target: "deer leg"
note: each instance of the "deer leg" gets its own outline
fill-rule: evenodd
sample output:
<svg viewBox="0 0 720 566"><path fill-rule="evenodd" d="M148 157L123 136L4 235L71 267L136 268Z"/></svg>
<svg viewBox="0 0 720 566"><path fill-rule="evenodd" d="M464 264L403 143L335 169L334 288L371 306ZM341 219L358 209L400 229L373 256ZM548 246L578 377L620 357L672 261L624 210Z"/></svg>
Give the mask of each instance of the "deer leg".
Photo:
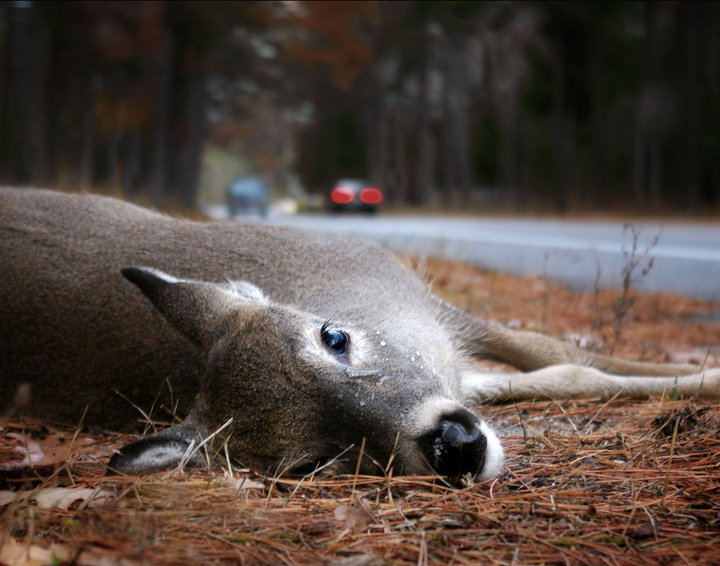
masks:
<svg viewBox="0 0 720 566"><path fill-rule="evenodd" d="M466 399L478 402L500 402L514 400L544 399L609 398L619 393L635 398L645 398L651 395L662 395L689 397L695 395L705 398L711 399L720 397L720 368L714 368L690 375L647 377L649 376L624 376L612 375L593 368L569 364L562 364L527 373L486 373L470 370L463 373L462 380L462 390Z"/></svg>

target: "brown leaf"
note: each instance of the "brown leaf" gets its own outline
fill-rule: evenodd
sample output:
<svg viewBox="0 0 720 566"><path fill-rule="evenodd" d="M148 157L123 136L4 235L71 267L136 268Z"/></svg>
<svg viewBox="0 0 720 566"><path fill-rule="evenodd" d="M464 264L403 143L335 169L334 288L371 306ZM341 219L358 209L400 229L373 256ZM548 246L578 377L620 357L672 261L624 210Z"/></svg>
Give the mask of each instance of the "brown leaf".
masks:
<svg viewBox="0 0 720 566"><path fill-rule="evenodd" d="M17 501L28 502L35 502L37 507L51 509L68 509L77 502L85 503L90 508L104 505L110 500L115 498L114 493L108 490L88 488L72 488L50 487L39 490L13 492L12 491L0 491L0 507Z"/></svg>
<svg viewBox="0 0 720 566"><path fill-rule="evenodd" d="M346 528L353 530L353 532L360 532L366 529L369 524L375 521L375 517L370 507L369 502L365 498L354 496L351 505L342 504L336 508L334 514L336 519L345 522Z"/></svg>
<svg viewBox="0 0 720 566"><path fill-rule="evenodd" d="M389 563L379 557L373 556L366 554L356 554L342 559L336 563L336 566L385 566Z"/></svg>
<svg viewBox="0 0 720 566"><path fill-rule="evenodd" d="M9 538L8 540L4 541L0 547L0 564L10 564L18 566L41 566L55 563L59 560L64 562L72 558L72 551L68 545L53 543L46 548L36 545L22 543L13 538Z"/></svg>
<svg viewBox="0 0 720 566"><path fill-rule="evenodd" d="M243 478L234 479L224 483L235 493L240 493L241 491L253 489L259 489L264 490L266 487L265 483L261 481L257 481L246 477L241 477Z"/></svg>
<svg viewBox="0 0 720 566"><path fill-rule="evenodd" d="M17 440L17 444L13 449L14 453L18 454L19 459L8 462L0 463L0 471L16 471L27 467L50 466L56 466L66 461L70 447L81 446L95 442L87 438L76 438L71 446L68 436L64 434L50 434L40 440L33 440L29 436L19 433L8 433L4 436Z"/></svg>
<svg viewBox="0 0 720 566"><path fill-rule="evenodd" d="M640 524L636 526L629 530L628 534L632 537L636 539L643 539L647 538L654 537L661 526L661 521L648 521Z"/></svg>
<svg viewBox="0 0 720 566"><path fill-rule="evenodd" d="M50 564L73 564L79 566L135 566L137 562L121 557L117 557L96 553L91 550L85 549L81 552L67 544L57 543L52 543L47 546L42 546L18 540L12 537L8 537L4 540L0 540L0 564L18 566L46 566Z"/></svg>

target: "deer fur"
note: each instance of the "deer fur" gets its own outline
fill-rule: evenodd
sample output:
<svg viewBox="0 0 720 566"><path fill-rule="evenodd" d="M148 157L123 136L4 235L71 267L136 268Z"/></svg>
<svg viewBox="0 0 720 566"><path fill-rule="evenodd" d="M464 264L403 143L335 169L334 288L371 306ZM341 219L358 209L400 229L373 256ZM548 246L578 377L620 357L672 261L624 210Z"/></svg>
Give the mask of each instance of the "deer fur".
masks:
<svg viewBox="0 0 720 566"><path fill-rule="evenodd" d="M720 369L629 362L596 355L549 337L477 320L437 298L419 278L378 245L358 238L256 224L180 220L110 198L30 189L1 189L0 194L0 250L3 266L0 282L0 411L126 430L138 422L138 409L175 425L128 445L110 460L111 470L139 475L185 463L202 466L226 448L235 463L271 471L310 471L324 465L338 472L354 472L359 461L364 473L439 474L457 482L462 476L485 480L502 472L503 452L496 433L468 407L479 403L532 398L607 397L622 391L637 398L673 390L683 395L720 395ZM474 358L492 359L515 366L524 373L481 374L466 362Z"/></svg>

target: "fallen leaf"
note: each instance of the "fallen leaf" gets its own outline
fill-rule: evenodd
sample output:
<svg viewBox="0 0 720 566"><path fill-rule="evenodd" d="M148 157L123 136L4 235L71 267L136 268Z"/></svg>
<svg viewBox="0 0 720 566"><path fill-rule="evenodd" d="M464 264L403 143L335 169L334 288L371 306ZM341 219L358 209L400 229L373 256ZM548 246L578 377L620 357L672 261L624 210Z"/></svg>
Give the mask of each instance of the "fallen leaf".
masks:
<svg viewBox="0 0 720 566"><path fill-rule="evenodd" d="M0 471L13 471L28 467L60 465L66 461L70 447L74 448L95 442L88 438L76 438L71 445L67 434L50 434L40 440L34 440L25 434L17 433L8 433L4 436L15 439L19 443L13 448L13 452L18 454L21 459L0 463Z"/></svg>
<svg viewBox="0 0 720 566"><path fill-rule="evenodd" d="M29 503L34 501L38 508L68 510L75 502L85 503L88 508L103 506L116 497L112 491L103 489L83 488L67 488L51 487L37 490L13 492L5 491L0 492L0 507L15 502Z"/></svg>
<svg viewBox="0 0 720 566"><path fill-rule="evenodd" d="M243 478L232 480L225 482L230 489L237 494L241 491L252 489L260 489L264 490L266 487L264 483L260 481L252 480L244 476Z"/></svg>
<svg viewBox="0 0 720 566"><path fill-rule="evenodd" d="M0 548L0 563L17 566L41 566L71 561L73 552L71 548L67 545L56 543L50 544L47 548L36 545L19 542L15 539L10 537L5 540Z"/></svg>
<svg viewBox="0 0 720 566"><path fill-rule="evenodd" d="M16 566L47 566L51 564L73 564L77 566L136 566L137 562L125 558L94 552L85 548L81 551L66 544L52 543L46 547L21 541L12 537L8 537L0 544L0 564Z"/></svg>
<svg viewBox="0 0 720 566"><path fill-rule="evenodd" d="M629 533L633 538L638 539L643 539L652 537L656 536L657 532L661 526L661 521L651 521L644 522L630 529Z"/></svg>
<svg viewBox="0 0 720 566"><path fill-rule="evenodd" d="M336 563L336 566L385 566L389 563L379 557L365 554L357 554L342 559Z"/></svg>
<svg viewBox="0 0 720 566"><path fill-rule="evenodd" d="M350 505L344 504L339 505L335 510L334 515L337 520L345 522L347 528L351 529L355 532L359 532L365 530L370 523L376 521L367 499L361 497L355 496Z"/></svg>
<svg viewBox="0 0 720 566"><path fill-rule="evenodd" d="M42 448L38 442L34 441L29 438L17 433L8 433L7 436L15 439L21 442L19 446L14 447L13 452L23 456L22 460L17 460L0 464L0 470L6 471L15 470L31 466L41 466L53 464L51 460L43 451Z"/></svg>

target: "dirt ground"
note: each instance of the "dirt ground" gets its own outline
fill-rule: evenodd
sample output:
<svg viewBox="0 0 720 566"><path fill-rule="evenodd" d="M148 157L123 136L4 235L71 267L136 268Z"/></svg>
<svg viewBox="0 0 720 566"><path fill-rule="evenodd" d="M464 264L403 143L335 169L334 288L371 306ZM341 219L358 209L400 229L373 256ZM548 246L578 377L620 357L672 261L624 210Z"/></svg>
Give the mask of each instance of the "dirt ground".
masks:
<svg viewBox="0 0 720 566"><path fill-rule="evenodd" d="M130 438L59 427L47 422L4 422L0 427L0 564L136 565L141 564L328 564L371 566L390 564L720 564L720 406L700 400L657 398L637 402L619 397L606 401L528 402L477 408L500 429L507 454L506 471L500 478L460 489L448 488L434 477L396 477L273 478L248 470L174 471L143 478L105 477L105 461ZM720 305L677 296L633 294L621 300L621 289L578 294L538 277L513 277L443 260L413 261L432 282L437 294L480 317L496 320L510 326L559 336L588 348L633 359L692 362L711 366L720 364Z"/></svg>

